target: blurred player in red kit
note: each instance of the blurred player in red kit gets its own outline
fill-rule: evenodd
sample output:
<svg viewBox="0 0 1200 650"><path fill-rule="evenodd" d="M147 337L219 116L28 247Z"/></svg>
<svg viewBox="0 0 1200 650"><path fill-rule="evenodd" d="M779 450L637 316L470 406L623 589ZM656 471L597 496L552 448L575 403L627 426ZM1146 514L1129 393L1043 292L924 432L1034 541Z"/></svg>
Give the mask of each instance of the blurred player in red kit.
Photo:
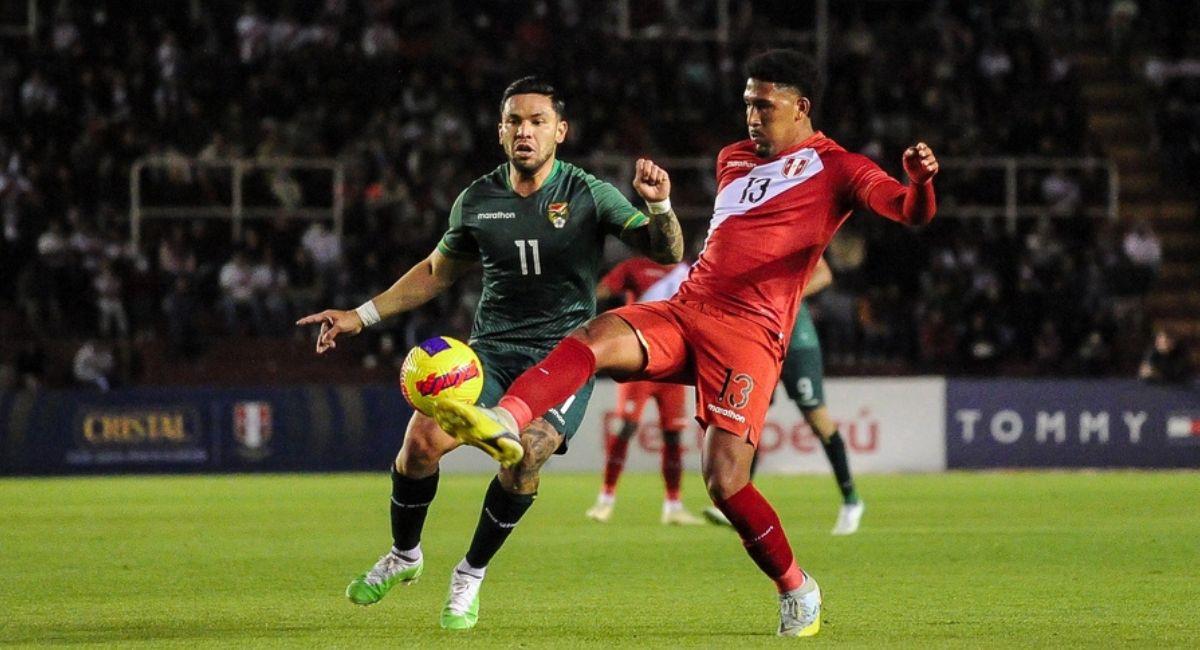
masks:
<svg viewBox="0 0 1200 650"><path fill-rule="evenodd" d="M657 408L662 442L661 470L666 487L660 522L669 525L700 525L704 521L684 508L680 496L682 469L681 433L688 423L686 412L686 387L680 384L633 381L618 384L617 411L621 421L621 429L605 441L606 458L602 489L595 504L585 514L592 520L605 523L611 519L614 510L616 488L626 460L629 442L637 430L646 404L653 400ZM645 257L633 257L620 263L602 278L596 290L597 299L602 301L624 296L626 304L654 300L665 300L675 293L688 268L688 264L666 265L657 263Z"/></svg>
<svg viewBox="0 0 1200 650"><path fill-rule="evenodd" d="M718 192L704 248L688 277L671 300L628 305L600 315L574 331L543 360L516 379L494 409L441 401L435 407L436 421L460 440L477 441L512 435L600 372L620 379L692 382L696 388L696 416L705 430L701 466L709 496L736 529L749 556L779 589L780 636L812 636L820 630L821 593L816 581L798 566L776 511L750 481L750 469L771 395L779 377L802 290L839 226L858 208L904 224L921 225L932 219L936 210L932 180L939 168L932 150L922 142L906 149L901 159L909 184L897 182L865 156L850 153L811 125L817 70L808 58L792 50L769 50L746 62L744 100L749 138L727 146L718 153L716 173Z"/></svg>

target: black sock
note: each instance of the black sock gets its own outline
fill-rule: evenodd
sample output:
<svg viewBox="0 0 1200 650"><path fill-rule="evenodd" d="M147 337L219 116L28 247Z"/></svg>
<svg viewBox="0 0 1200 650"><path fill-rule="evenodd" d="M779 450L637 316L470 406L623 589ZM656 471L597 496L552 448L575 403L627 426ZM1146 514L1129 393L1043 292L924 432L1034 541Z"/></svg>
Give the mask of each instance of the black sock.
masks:
<svg viewBox="0 0 1200 650"><path fill-rule="evenodd" d="M498 477L495 477L489 486L485 496L478 525L465 559L474 568L485 568L503 544L521 518L533 503L537 494L525 495L511 494L502 487Z"/></svg>
<svg viewBox="0 0 1200 650"><path fill-rule="evenodd" d="M839 432L835 431L827 441L822 438L822 445L832 468L845 503L854 503L858 501L858 496L850 472L844 442Z"/></svg>
<svg viewBox="0 0 1200 650"><path fill-rule="evenodd" d="M410 479L399 474L393 465L391 472L392 482L392 491L390 509L391 523L394 548L398 551L405 551L413 548L419 544L422 530L429 506L437 492L439 473L420 479Z"/></svg>

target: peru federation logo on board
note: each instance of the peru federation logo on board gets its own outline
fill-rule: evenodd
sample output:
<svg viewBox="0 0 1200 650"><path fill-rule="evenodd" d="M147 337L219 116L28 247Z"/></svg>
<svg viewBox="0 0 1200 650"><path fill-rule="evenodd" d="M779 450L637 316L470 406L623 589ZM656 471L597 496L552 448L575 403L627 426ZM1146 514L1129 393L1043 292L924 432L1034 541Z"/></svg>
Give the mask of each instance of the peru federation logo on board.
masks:
<svg viewBox="0 0 1200 650"><path fill-rule="evenodd" d="M808 163L808 159L792 157L787 159L782 168L782 173L785 178L793 178L802 174Z"/></svg>
<svg viewBox="0 0 1200 650"><path fill-rule="evenodd" d="M566 224L569 215L568 202L556 202L548 204L548 209L547 216L551 223L558 229L564 228Z"/></svg>
<svg viewBox="0 0 1200 650"><path fill-rule="evenodd" d="M240 456L248 460L260 460L271 454L268 444L272 435L273 421L271 403L259 401L242 401L235 404L233 410L233 434L239 445L237 451Z"/></svg>

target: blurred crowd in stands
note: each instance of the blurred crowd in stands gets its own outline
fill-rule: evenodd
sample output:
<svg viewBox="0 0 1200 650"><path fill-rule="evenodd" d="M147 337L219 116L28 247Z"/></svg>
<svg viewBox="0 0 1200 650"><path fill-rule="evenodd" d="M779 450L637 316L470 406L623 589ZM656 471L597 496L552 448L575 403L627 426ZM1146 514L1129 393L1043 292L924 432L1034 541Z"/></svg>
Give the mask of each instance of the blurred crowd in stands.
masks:
<svg viewBox="0 0 1200 650"><path fill-rule="evenodd" d="M712 20L712 3L634 2L631 25L658 30L659 38L624 40L614 35L618 3L581 0L419 3L396 0L295 0L281 3L54 3L35 38L0 38L0 319L10 346L0 358L0 384L37 384L48 340L78 340L74 374L79 382L107 386L116 375L137 382L133 354L143 342L165 342L165 353L180 361L202 357L211 342L228 337L311 337L291 326L297 316L322 307L352 308L382 290L434 247L452 201L467 183L503 160L495 135L498 95L510 79L534 71L554 79L567 99L571 133L560 157L579 161L593 154L713 156L721 146L744 136L739 65L748 51L793 41L777 29L810 30L814 16L787 2L735 3L727 44L670 38ZM1162 248L1147 224L1108 223L1085 215L1106 200L1100 175L1064 168L1021 181L1022 200L1053 208L1012 230L996 220L942 219L920 234L857 216L829 253L838 280L814 305L832 362L871 371L874 363L893 371L1111 373L1121 369L1115 334L1124 326L1140 326L1137 299L1154 280ZM1073 24L1107 19L1091 3L990 2L832 3L829 73L816 126L900 176L899 153L919 137L944 157L992 155L1087 156L1104 152L1087 134L1086 115L1068 51ZM263 209L234 237L228 219L147 219L134 246L129 222L131 165L144 155L160 161L143 171L141 200L146 206L228 208L234 196L230 159L337 158L347 166L341 183L327 172L263 171L244 177L240 200ZM472 281L378 331L360 348L368 364L388 364L427 334L467 332L478 288ZM996 182L966 172L938 179L944 214L961 204L1004 201ZM1180 101L1194 124L1197 94L1176 94L1174 75L1164 87L1163 129L1174 129ZM701 205L711 202L712 184L680 182L673 200ZM343 235L303 211L340 202L344 209ZM1195 139L1161 144L1166 156L1182 156L1195 174ZM700 233L707 223L691 220L684 228Z"/></svg>

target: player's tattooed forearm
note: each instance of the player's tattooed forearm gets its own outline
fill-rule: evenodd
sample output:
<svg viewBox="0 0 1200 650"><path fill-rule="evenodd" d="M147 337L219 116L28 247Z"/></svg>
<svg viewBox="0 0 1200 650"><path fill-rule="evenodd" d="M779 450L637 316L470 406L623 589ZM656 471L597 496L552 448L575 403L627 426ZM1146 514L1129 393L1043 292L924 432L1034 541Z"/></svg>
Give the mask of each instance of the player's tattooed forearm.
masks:
<svg viewBox="0 0 1200 650"><path fill-rule="evenodd" d="M684 243L681 227L676 215L673 210L662 214L651 215L648 228L650 237L650 245L649 256L656 261L662 263L676 263L682 260L684 248Z"/></svg>

